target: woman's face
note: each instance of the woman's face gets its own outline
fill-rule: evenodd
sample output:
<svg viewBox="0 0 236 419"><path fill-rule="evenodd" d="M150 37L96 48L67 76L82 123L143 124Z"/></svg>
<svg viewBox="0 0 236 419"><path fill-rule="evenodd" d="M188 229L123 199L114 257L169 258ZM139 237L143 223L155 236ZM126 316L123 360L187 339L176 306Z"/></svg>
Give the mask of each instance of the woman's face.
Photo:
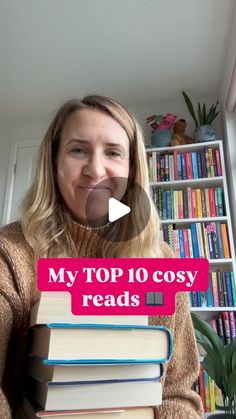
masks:
<svg viewBox="0 0 236 419"><path fill-rule="evenodd" d="M99 224L103 224L107 221L106 217L108 210L108 198L113 197L118 200L121 200L126 190L127 184L126 180L119 178L124 178L128 180L129 172L129 139L124 129L110 116L100 111L91 109L82 109L75 112L69 116L64 126L61 137L60 142L57 160L57 175L56 177L59 190L66 204L72 212L82 223L87 224L87 220L99 220Z"/></svg>

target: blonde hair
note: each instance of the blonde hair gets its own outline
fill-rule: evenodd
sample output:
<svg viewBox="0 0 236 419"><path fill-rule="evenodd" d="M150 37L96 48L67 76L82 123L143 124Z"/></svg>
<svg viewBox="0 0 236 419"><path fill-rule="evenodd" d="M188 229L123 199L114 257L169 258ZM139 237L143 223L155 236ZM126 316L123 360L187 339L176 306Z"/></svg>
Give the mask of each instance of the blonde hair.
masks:
<svg viewBox="0 0 236 419"><path fill-rule="evenodd" d="M125 202L132 207L131 217L124 217L112 225L108 232L107 240L103 240L102 253L103 257L162 257L159 236L160 221L155 207L152 200L149 183L145 149L142 131L136 119L118 102L106 97L95 95L90 95L81 100L71 100L62 105L56 114L47 131L40 148L34 180L22 203L21 210L22 210L21 223L24 236L33 250L35 258L42 257L48 257L56 254L71 257L76 257L76 244L72 242L70 231L70 213L63 203L55 181L56 161L62 129L69 115L78 110L88 108L96 109L107 114L116 120L126 132L130 142L130 171L131 179L141 186L149 198L150 204L150 219L142 232L130 240L130 233L140 232L145 215L145 206L137 192L136 188L129 188L125 195ZM73 254L68 254L68 248L74 248ZM110 235L118 241L108 241Z"/></svg>

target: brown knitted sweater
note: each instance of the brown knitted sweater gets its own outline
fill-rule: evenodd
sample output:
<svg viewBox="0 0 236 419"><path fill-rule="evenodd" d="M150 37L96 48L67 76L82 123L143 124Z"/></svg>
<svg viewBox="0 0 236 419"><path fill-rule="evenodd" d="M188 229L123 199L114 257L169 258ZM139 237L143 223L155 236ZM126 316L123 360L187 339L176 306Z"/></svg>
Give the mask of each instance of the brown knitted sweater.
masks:
<svg viewBox="0 0 236 419"><path fill-rule="evenodd" d="M36 299L37 294L32 253L25 240L19 223L14 223L4 227L0 231L0 419L10 419L22 400L23 392L23 375L25 355L27 348L26 344L30 310ZM173 357L165 370L163 381L163 403L159 410L159 418L164 419L197 419L202 417L202 406L199 396L190 388L197 378L199 370L198 354L188 307L188 293L179 293L176 299L176 313L172 316L150 316L149 325L165 325L172 331L174 340L174 350ZM78 245L78 257L99 257L99 240L95 230L74 222L73 233L73 238ZM172 257L172 251L164 242L162 251L166 257Z"/></svg>

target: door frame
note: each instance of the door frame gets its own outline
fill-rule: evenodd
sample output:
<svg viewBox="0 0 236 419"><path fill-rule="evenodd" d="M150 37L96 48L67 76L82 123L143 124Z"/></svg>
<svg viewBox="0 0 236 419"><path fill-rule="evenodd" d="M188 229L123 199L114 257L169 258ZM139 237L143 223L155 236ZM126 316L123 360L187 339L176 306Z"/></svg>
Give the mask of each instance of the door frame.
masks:
<svg viewBox="0 0 236 419"><path fill-rule="evenodd" d="M4 200L3 212L2 221L2 227L10 222L10 217L12 205L14 185L15 179L15 170L17 161L17 157L19 148L29 147L36 146L40 146L42 140L37 139L37 140L16 141L11 145L9 157L8 167L7 180L5 189Z"/></svg>

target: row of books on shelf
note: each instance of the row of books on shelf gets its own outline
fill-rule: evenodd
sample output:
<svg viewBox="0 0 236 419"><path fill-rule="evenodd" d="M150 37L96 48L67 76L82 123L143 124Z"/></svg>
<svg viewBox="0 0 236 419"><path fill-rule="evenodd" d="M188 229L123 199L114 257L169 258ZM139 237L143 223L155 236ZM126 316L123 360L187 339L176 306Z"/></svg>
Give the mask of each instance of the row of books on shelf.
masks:
<svg viewBox="0 0 236 419"><path fill-rule="evenodd" d="M234 311L222 311L215 316L211 319L208 320L208 322L221 339L223 343L224 344L228 344L231 342L236 339L236 312Z"/></svg>
<svg viewBox="0 0 236 419"><path fill-rule="evenodd" d="M101 323L100 316L88 316L87 323L83 323L83 316L75 316L69 311L63 321L74 319L69 323L62 322L66 307L70 307L68 296L57 293L42 293L41 300L32 311L30 322L31 326L31 344L28 362L28 382L27 397L23 406L25 417L32 419L38 417L48 418L52 416L57 419L71 418L76 419L131 419L135 418L144 419L154 419L156 408L162 401L162 388L160 380L163 373L163 366L170 358L172 354L172 338L168 329L160 326L148 326L148 316L141 316L130 318L130 316L114 316L115 324ZM40 324L42 318L52 319L54 323ZM56 316L59 322L55 323L55 315L58 312ZM113 320L107 317L106 322Z"/></svg>
<svg viewBox="0 0 236 419"><path fill-rule="evenodd" d="M186 258L192 258L205 257L209 259L226 259L231 257L227 228L227 224L223 222L208 222L202 223L198 222L196 223L190 223L189 228L174 228L173 224L165 225L162 226L161 235L161 239L167 242L174 251L177 257Z"/></svg>
<svg viewBox="0 0 236 419"><path fill-rule="evenodd" d="M192 307L236 307L236 291L235 280L233 271L223 271L219 269L218 270L210 272L209 287L207 291L205 292L198 291L194 292L190 292L190 303Z"/></svg>
<svg viewBox="0 0 236 419"><path fill-rule="evenodd" d="M198 380L194 383L193 389L200 395L203 405L205 413L206 412L214 413L216 410L223 409L223 401L220 389L218 388L212 379L209 375L203 368L202 366L201 366Z"/></svg>
<svg viewBox="0 0 236 419"><path fill-rule="evenodd" d="M219 149L215 149L207 147L199 151L180 153L176 150L164 152L154 151L148 151L147 153L150 181L153 182L158 182L179 180L194 179L222 176L222 168Z"/></svg>
<svg viewBox="0 0 236 419"><path fill-rule="evenodd" d="M153 200L159 212L160 217L162 220L171 219L197 218L210 217L225 216L223 193L222 187L200 189L188 187L182 190L174 190L172 189L166 190L154 187L152 189Z"/></svg>

